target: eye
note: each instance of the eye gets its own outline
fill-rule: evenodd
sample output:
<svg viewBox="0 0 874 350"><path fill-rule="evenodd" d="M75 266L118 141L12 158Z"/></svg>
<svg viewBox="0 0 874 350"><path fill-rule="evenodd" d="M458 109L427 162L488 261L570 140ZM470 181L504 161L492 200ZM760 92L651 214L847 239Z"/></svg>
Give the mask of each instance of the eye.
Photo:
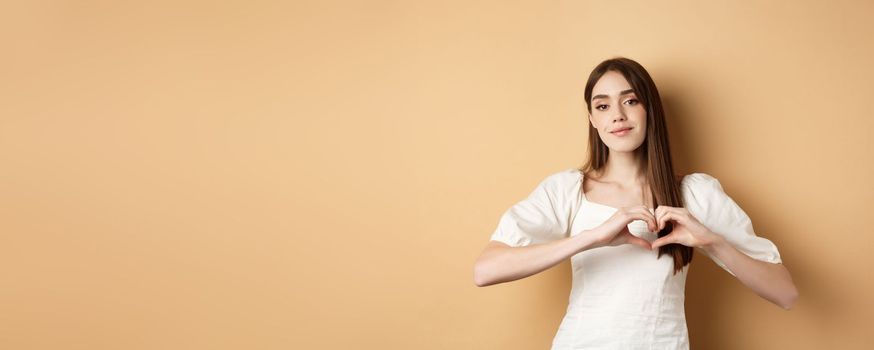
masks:
<svg viewBox="0 0 874 350"><path fill-rule="evenodd" d="M640 102L636 99L630 99L625 102L634 102L630 104L635 105L639 103Z"/></svg>
<svg viewBox="0 0 874 350"><path fill-rule="evenodd" d="M606 105L597 105L595 108L599 110L605 110L600 108L602 107L606 107Z"/></svg>

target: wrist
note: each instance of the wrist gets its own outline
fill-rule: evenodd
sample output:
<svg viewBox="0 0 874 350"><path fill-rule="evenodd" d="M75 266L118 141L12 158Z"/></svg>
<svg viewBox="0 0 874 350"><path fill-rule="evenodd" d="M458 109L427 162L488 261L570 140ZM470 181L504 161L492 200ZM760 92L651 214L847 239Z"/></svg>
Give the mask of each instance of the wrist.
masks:
<svg viewBox="0 0 874 350"><path fill-rule="evenodd" d="M713 254L723 246L728 243L723 236L711 232L710 238L703 243L698 247L703 250L709 254Z"/></svg>
<svg viewBox="0 0 874 350"><path fill-rule="evenodd" d="M595 248L600 247L602 243L598 241L597 236L593 231L594 229L585 230L576 235L572 237L576 241L577 253L587 250Z"/></svg>

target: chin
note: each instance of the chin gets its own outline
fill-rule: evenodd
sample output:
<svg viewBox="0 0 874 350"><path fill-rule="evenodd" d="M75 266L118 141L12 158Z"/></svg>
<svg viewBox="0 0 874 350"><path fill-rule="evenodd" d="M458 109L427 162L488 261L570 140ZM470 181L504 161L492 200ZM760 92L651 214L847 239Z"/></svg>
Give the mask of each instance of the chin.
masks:
<svg viewBox="0 0 874 350"><path fill-rule="evenodd" d="M610 149L610 152L627 153L631 153L638 149L636 148L632 149L628 149L624 147L622 148L611 148L607 147Z"/></svg>
<svg viewBox="0 0 874 350"><path fill-rule="evenodd" d="M609 150L613 152L632 152L636 150L642 146L642 141L641 143L637 143L613 144L606 144Z"/></svg>

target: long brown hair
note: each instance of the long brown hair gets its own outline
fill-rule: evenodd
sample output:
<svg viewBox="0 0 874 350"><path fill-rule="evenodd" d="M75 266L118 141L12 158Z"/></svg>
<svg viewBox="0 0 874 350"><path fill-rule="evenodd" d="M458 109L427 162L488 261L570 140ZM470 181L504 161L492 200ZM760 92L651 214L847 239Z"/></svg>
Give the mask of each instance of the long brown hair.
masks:
<svg viewBox="0 0 874 350"><path fill-rule="evenodd" d="M646 179L656 206L661 205L676 207L684 207L680 191L680 181L674 173L663 106L656 86L648 72L636 61L623 57L615 57L604 61L593 69L587 82L584 94L589 113L593 110L591 102L593 88L602 75L609 71L615 71L623 75L633 88L639 100L646 107L646 136L638 151L643 153L640 166L646 171ZM578 169L587 175L593 170L600 170L606 163L610 150L601 140L597 130L589 123L589 141L588 160ZM658 259L665 253L673 257L675 274L692 261L693 248L674 243L659 247ZM658 232L658 237L663 237L672 231L673 225L668 221L664 228Z"/></svg>

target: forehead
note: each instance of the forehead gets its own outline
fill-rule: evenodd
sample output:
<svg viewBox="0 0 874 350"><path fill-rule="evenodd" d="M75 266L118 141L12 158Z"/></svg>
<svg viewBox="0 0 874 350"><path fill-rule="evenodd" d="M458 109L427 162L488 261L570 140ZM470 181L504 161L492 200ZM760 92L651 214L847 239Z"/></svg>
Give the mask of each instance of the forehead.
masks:
<svg viewBox="0 0 874 350"><path fill-rule="evenodd" d="M614 71L609 71L602 75L593 87L592 94L594 100L599 95L607 95L613 97L618 96L623 90L633 89L629 83L621 73Z"/></svg>

